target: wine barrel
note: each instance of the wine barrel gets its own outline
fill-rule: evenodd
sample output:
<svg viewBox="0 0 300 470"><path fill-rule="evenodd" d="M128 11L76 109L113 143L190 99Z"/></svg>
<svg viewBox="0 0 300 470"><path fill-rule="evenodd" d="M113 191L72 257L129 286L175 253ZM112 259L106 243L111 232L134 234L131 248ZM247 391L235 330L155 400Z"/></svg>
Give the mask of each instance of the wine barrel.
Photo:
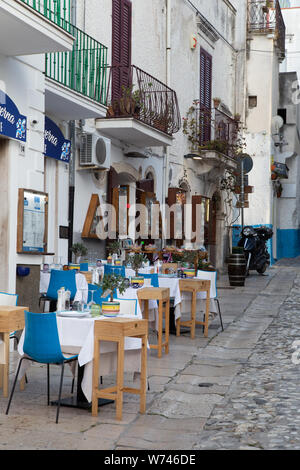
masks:
<svg viewBox="0 0 300 470"><path fill-rule="evenodd" d="M228 261L228 270L229 282L231 286L244 286L245 282L246 272L246 261L245 257L243 253L234 253L236 254L231 254Z"/></svg>

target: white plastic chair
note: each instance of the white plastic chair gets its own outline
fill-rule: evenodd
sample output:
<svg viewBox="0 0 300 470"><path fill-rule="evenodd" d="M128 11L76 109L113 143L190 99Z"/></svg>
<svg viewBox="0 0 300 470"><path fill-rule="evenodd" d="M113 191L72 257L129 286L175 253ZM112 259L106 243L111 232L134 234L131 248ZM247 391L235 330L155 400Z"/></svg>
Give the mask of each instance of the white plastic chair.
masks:
<svg viewBox="0 0 300 470"><path fill-rule="evenodd" d="M222 331L224 331L222 317L219 300L217 296L217 272L215 271L206 271L198 270L197 273L197 278L203 280L210 280L210 299L214 301L216 303L220 320Z"/></svg>
<svg viewBox="0 0 300 470"><path fill-rule="evenodd" d="M120 298L122 299L116 299L119 303L120 301L120 314L128 316L137 316L137 300L135 299L124 299Z"/></svg>

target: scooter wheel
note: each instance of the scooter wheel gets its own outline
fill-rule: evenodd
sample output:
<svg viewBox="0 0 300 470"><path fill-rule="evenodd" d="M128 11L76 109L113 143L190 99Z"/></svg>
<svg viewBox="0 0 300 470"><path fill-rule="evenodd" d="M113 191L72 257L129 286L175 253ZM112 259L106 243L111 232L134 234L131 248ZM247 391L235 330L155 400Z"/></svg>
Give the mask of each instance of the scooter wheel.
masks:
<svg viewBox="0 0 300 470"><path fill-rule="evenodd" d="M260 274L264 274L268 266L268 265L266 262L265 264L262 268L258 269L257 270L258 273Z"/></svg>

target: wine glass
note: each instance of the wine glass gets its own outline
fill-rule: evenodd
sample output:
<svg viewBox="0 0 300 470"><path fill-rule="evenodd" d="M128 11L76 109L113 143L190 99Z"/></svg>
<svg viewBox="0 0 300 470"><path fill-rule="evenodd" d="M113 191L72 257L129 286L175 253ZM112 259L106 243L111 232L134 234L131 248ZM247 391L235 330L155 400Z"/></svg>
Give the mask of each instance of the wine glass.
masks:
<svg viewBox="0 0 300 470"><path fill-rule="evenodd" d="M96 291L92 290L90 291L91 297L91 299L89 303L88 302L88 307L91 311L93 305L96 305L96 302L94 300L94 292Z"/></svg>

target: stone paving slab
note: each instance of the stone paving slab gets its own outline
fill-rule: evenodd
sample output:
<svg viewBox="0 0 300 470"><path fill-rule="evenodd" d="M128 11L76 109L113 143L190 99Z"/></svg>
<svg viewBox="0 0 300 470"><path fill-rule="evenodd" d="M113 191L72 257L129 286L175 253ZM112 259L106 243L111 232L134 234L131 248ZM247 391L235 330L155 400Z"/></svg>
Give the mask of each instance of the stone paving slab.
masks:
<svg viewBox="0 0 300 470"><path fill-rule="evenodd" d="M97 418L92 418L90 411L61 408L59 424L55 424L56 407L46 407L46 370L44 366L31 367L29 374L29 381L24 392L16 391L9 416L4 415L7 402L0 394L0 449L29 449L124 450L128 449L165 450L296 448L300 446L298 432L300 421L297 411L300 406L299 391L300 377L297 365L291 363L293 340L300 338L300 291L299 265L287 262L271 268L266 277L252 273L246 280L245 287L229 289L228 276L220 276L218 289L225 331L221 332L218 318L214 319L209 329L209 337L204 339L202 329L197 327L195 340L191 340L189 331L183 331L180 337L170 335L170 353L158 360L156 351L151 351L148 357L150 390L147 394L147 413L140 416L138 396L124 395L123 420L119 422L115 420L115 404L101 407ZM51 389L57 393L59 380L59 368L53 367L51 374ZM66 381L63 391L65 395L70 395L71 375L66 371ZM14 352L11 373L12 380L18 357ZM114 381L114 377L104 377L105 385ZM126 380L130 386L132 374L126 374Z"/></svg>

